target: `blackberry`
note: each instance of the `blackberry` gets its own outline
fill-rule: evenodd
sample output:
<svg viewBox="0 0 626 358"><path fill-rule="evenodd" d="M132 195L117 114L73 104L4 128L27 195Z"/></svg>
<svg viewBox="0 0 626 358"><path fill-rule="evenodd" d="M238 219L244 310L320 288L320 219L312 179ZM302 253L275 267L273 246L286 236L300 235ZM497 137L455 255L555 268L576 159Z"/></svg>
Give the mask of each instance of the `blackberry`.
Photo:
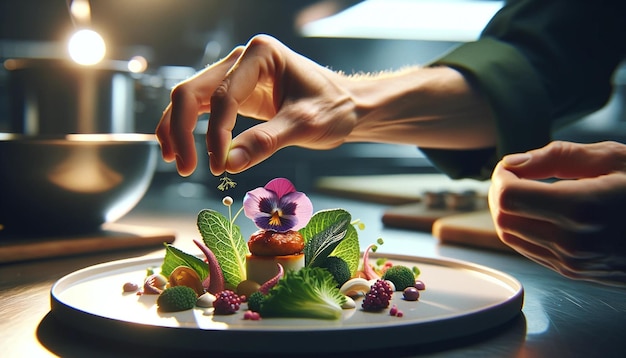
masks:
<svg viewBox="0 0 626 358"><path fill-rule="evenodd" d="M389 284L382 279L378 279L371 287L369 292L365 296L362 304L362 308L366 311L378 311L387 308L389 305L393 292Z"/></svg>
<svg viewBox="0 0 626 358"><path fill-rule="evenodd" d="M223 290L216 295L216 300L212 303L215 310L214 313L220 315L225 315L232 314L238 311L241 303L241 297L234 292L230 290Z"/></svg>

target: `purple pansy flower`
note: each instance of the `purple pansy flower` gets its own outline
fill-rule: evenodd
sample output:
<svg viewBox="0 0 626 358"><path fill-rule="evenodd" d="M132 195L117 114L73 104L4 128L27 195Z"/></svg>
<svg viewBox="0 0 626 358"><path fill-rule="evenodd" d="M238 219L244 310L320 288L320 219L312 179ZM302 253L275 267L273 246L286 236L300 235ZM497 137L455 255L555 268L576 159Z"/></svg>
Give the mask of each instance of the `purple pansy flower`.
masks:
<svg viewBox="0 0 626 358"><path fill-rule="evenodd" d="M313 209L311 201L304 193L296 191L294 185L288 180L284 178L276 178L267 183L264 187L255 189L246 193L243 202L244 214L253 221L259 229L270 230L280 232L285 232L291 230L298 230L306 226L312 215Z"/></svg>

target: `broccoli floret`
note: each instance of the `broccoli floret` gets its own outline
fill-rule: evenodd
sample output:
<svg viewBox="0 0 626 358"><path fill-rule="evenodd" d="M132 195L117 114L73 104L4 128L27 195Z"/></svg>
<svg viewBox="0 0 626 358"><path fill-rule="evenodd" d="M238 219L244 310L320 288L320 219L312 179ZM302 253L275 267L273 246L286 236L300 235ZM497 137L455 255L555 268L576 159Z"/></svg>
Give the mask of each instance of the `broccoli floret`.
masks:
<svg viewBox="0 0 626 358"><path fill-rule="evenodd" d="M342 314L342 307L346 301L346 296L340 293L333 276L325 269L318 267L305 267L299 270L286 272L283 278L268 293L260 312L262 317L293 317L327 319L339 319Z"/></svg>
<svg viewBox="0 0 626 358"><path fill-rule="evenodd" d="M347 262L343 259L339 257L333 256L329 256L321 263L320 267L327 269L333 276L337 284L338 288L351 278L351 273Z"/></svg>
<svg viewBox="0 0 626 358"><path fill-rule="evenodd" d="M415 276L412 269L405 266L399 265L395 265L388 268L383 275L382 279L391 281L394 285L396 291L403 291L405 288L414 286L415 282Z"/></svg>
<svg viewBox="0 0 626 358"><path fill-rule="evenodd" d="M258 291L254 291L247 299L247 301L248 309L255 312L260 312L261 310L261 306L265 300L266 297L262 292Z"/></svg>
<svg viewBox="0 0 626 358"><path fill-rule="evenodd" d="M161 293L157 299L157 304L160 310L166 312L170 312L181 311L193 308L196 304L197 298L196 292L192 288L180 285L182 286L175 286L167 288Z"/></svg>

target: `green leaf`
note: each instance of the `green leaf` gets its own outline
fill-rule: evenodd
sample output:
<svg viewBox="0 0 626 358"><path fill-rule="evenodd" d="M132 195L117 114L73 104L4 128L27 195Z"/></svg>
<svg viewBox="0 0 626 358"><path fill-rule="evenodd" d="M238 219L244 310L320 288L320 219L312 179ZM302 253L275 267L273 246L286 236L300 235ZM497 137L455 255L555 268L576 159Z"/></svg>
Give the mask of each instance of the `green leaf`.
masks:
<svg viewBox="0 0 626 358"><path fill-rule="evenodd" d="M348 225L346 236L344 238L335 249L329 256L336 256L341 258L345 260L348 264L351 273L353 274L357 271L360 261L361 256L359 242L358 234L356 228L352 225Z"/></svg>
<svg viewBox="0 0 626 358"><path fill-rule="evenodd" d="M224 275L225 284L235 287L242 281L246 279L246 268L245 263L248 252L248 248L244 239L241 234L239 226L233 224L222 214L214 210L208 209L204 209L198 214L197 225L206 246L215 254Z"/></svg>
<svg viewBox="0 0 626 358"><path fill-rule="evenodd" d="M324 259L333 251L345 236L347 231L347 226L350 222L342 221L329 226L330 227L314 236L305 247L304 251L305 257L305 266L314 267L319 266Z"/></svg>
<svg viewBox="0 0 626 358"><path fill-rule="evenodd" d="M300 231L305 241L305 266L318 266L320 262L328 256L343 242L351 228L354 229L350 223L351 217L350 213L342 209L334 209L330 210L325 210L315 213L305 228L304 226ZM335 255L343 258L341 251L339 255Z"/></svg>
<svg viewBox="0 0 626 358"><path fill-rule="evenodd" d="M166 251L163 263L161 269L161 274L168 277L175 268L179 266L186 266L191 268L196 271L203 281L208 275L208 265L200 258L184 252L169 244L165 244Z"/></svg>
<svg viewBox="0 0 626 358"><path fill-rule="evenodd" d="M296 271L287 271L283 277L269 292L261 305L261 316L266 317L297 317L335 320L342 317L342 306L346 301L346 296L341 294L332 275L327 270L317 267L305 267Z"/></svg>

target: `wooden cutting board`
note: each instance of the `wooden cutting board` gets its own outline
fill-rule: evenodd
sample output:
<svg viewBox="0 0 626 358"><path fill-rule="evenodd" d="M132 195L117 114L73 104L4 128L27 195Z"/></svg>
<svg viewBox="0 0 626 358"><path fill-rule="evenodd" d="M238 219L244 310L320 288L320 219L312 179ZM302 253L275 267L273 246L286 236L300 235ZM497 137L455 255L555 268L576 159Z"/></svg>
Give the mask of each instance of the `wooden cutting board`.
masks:
<svg viewBox="0 0 626 358"><path fill-rule="evenodd" d="M125 249L133 249L145 247L160 247L164 242L173 243L175 239L175 233L169 230L158 228L113 223L105 224L100 231L90 234L53 237L20 238L0 237L0 263L5 263L47 258L69 256L79 254L101 252Z"/></svg>
<svg viewBox="0 0 626 358"><path fill-rule="evenodd" d="M422 203L412 203L393 207L384 212L382 219L384 225L432 233L441 243L470 246L509 252L515 252L500 241L498 237L490 214L487 208L473 211L465 211L445 209L434 209L428 208Z"/></svg>
<svg viewBox="0 0 626 358"><path fill-rule="evenodd" d="M441 218L461 213L461 211L446 209L439 209L429 208L422 202L394 206L388 209L383 213L382 220L383 224L387 226L427 232L431 232L434 222Z"/></svg>
<svg viewBox="0 0 626 358"><path fill-rule="evenodd" d="M433 224L431 233L443 243L471 246L513 253L515 251L508 246L501 242L497 235L493 221L488 210L477 211L464 213L447 216L436 220Z"/></svg>

